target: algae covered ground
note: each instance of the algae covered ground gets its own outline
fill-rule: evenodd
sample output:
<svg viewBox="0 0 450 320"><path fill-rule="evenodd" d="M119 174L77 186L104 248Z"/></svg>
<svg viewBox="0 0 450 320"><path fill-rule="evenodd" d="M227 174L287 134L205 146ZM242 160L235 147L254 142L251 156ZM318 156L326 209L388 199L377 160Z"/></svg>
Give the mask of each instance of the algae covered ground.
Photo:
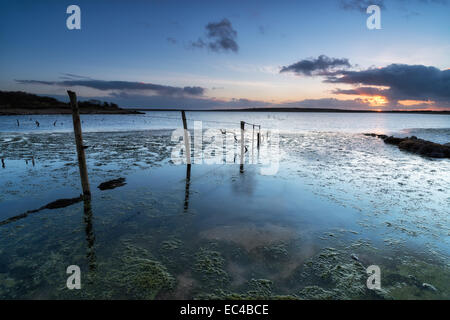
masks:
<svg viewBox="0 0 450 320"><path fill-rule="evenodd" d="M315 132L300 134L282 134L280 138L280 167L275 175L261 175L262 163L246 164L244 172L240 172L239 163L223 164L193 164L188 182L185 165L171 161L172 148L175 144L167 130L128 132L89 132L84 135L92 193L91 203L79 202L64 208L46 209L0 226L0 298L7 299L450 299L449 215L450 163L411 156L361 134ZM0 217L2 221L60 198L71 198L79 195L80 188L73 136L68 133L0 133L1 156L5 159L5 168L0 168ZM68 290L66 268L77 264L81 269L82 289ZM369 290L366 284L368 276L366 268L375 264L381 269L381 290ZM127 184L114 189L102 191L96 188L101 182L124 177Z"/></svg>

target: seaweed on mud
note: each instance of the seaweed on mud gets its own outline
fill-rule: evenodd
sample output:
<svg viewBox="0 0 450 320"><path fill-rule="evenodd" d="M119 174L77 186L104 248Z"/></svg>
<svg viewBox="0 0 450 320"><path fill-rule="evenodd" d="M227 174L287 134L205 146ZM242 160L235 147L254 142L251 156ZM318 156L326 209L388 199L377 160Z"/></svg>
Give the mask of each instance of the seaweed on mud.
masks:
<svg viewBox="0 0 450 320"><path fill-rule="evenodd" d="M383 274L382 283L383 288L395 299L450 299L450 269L448 266L431 263L412 257L406 256L399 261L394 261L394 263L384 270Z"/></svg>
<svg viewBox="0 0 450 320"><path fill-rule="evenodd" d="M118 273L121 278L120 283L126 287L128 292L140 297L147 299L153 299L164 289L172 289L174 285L174 278L160 262L153 260L143 258L133 257L134 258L129 257L126 271L122 271Z"/></svg>
<svg viewBox="0 0 450 320"><path fill-rule="evenodd" d="M230 279L228 273L223 269L225 261L220 252L204 248L200 248L199 252L195 256L195 262L194 269L201 277L204 282L209 285L222 285L228 283Z"/></svg>
<svg viewBox="0 0 450 320"><path fill-rule="evenodd" d="M269 261L281 261L286 260L289 256L289 254L287 248L286 243L282 242L284 243L279 243L268 246L257 248L258 251L261 252L265 259Z"/></svg>
<svg viewBox="0 0 450 320"><path fill-rule="evenodd" d="M169 240L163 241L161 244L162 249L167 250L165 251L170 251L178 249L182 244L181 240L177 239L171 239Z"/></svg>
<svg viewBox="0 0 450 320"><path fill-rule="evenodd" d="M366 286L367 276L365 267L358 261L356 261L349 255L340 250L332 248L324 248L321 252L307 261L294 272L292 280L298 283L302 283L304 287L298 292L299 296L306 299L345 299L380 298L381 293L374 290L369 290Z"/></svg>
<svg viewBox="0 0 450 320"><path fill-rule="evenodd" d="M110 280L119 287L125 288L128 294L133 297L139 299L155 299L162 292L173 289L175 284L175 279L161 262L154 259L149 252L145 249L133 246L129 244L126 248L124 254L120 259L119 268L110 272L111 276Z"/></svg>
<svg viewBox="0 0 450 320"><path fill-rule="evenodd" d="M272 292L273 288L273 281L266 279L252 279L246 284L247 290L241 293L237 292L233 292L227 291L223 289L217 289L212 293L199 294L194 298L201 300L296 300L301 299L295 295L277 295Z"/></svg>

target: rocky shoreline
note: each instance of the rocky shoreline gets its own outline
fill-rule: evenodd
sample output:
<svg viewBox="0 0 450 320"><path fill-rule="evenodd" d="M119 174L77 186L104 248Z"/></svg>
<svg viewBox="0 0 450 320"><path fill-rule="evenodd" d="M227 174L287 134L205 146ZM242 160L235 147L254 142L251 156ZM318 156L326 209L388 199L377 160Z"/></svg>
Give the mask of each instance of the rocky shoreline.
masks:
<svg viewBox="0 0 450 320"><path fill-rule="evenodd" d="M392 136L383 135L372 133L366 133L365 136L376 137L382 139L384 143L398 146L399 149L403 150L424 156L435 158L450 158L450 144L440 144L418 138L415 136L400 138Z"/></svg>

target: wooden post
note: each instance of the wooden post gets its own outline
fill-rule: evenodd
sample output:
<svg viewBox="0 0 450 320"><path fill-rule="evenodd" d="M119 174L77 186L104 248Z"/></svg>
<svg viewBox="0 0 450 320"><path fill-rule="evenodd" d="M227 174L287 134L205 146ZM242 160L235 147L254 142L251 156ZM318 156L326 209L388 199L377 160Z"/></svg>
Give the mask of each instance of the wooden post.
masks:
<svg viewBox="0 0 450 320"><path fill-rule="evenodd" d="M240 122L241 132L241 149L240 166L240 172L243 173L244 171L244 165L245 147L245 140L244 136L245 122L243 121Z"/></svg>
<svg viewBox="0 0 450 320"><path fill-rule="evenodd" d="M184 130L184 139L186 156L186 160L188 165L192 164L191 163L190 143L189 134L187 126L186 116L185 115L185 111L181 111Z"/></svg>
<svg viewBox="0 0 450 320"><path fill-rule="evenodd" d="M68 90L67 92L69 96L72 109L72 113L73 123L77 152L80 175L83 192L84 199L90 199L91 196L89 183L86 162L85 153L83 143L81 126L80 119L79 109L78 107L76 93Z"/></svg>
<svg viewBox="0 0 450 320"><path fill-rule="evenodd" d="M260 130L260 126L259 124L259 129L257 135L257 147L258 151L260 147L260 137L261 139Z"/></svg>

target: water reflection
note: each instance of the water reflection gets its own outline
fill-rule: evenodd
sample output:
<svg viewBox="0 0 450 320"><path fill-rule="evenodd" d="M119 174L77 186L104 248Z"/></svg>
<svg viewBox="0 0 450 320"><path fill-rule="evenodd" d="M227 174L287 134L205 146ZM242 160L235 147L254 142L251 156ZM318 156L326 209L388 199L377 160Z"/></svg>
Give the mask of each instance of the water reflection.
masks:
<svg viewBox="0 0 450 320"><path fill-rule="evenodd" d="M88 250L87 251L87 259L90 271L96 270L96 258L94 245L95 243L95 237L92 220L93 216L91 203L91 199L89 197L85 197L84 202L84 216L83 220L84 220L86 236L87 246Z"/></svg>
<svg viewBox="0 0 450 320"><path fill-rule="evenodd" d="M187 164L186 170L186 174L185 191L184 208L184 212L186 212L188 210L189 206L189 192L190 184L191 168L191 164Z"/></svg>

